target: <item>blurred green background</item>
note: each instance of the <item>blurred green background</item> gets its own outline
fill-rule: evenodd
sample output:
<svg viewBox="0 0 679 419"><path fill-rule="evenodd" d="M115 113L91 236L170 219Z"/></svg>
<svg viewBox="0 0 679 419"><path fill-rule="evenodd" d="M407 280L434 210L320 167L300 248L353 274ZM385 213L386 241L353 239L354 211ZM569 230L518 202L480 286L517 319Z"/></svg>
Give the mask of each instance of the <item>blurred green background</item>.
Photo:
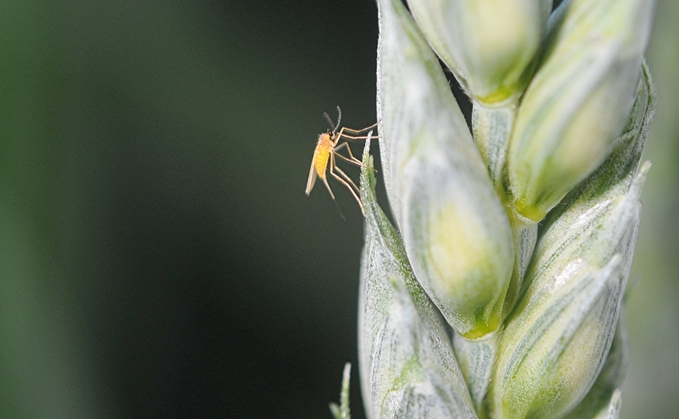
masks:
<svg viewBox="0 0 679 419"><path fill-rule="evenodd" d="M166 0L162 1L3 0L0 4L0 418L329 418L327 403L338 398L343 363L356 361L356 320L359 257L362 245L361 214L347 191L334 187L345 220L320 184L308 199L303 192L317 134L327 128L320 114L341 105L346 126L362 127L375 122L376 7L373 1ZM679 1L660 0L648 57L659 90L659 105L646 153L654 164L644 192L644 211L633 275L642 277L627 302L632 358L623 398L623 418L679 417L679 177ZM355 418L363 417L355 371L352 395Z"/></svg>

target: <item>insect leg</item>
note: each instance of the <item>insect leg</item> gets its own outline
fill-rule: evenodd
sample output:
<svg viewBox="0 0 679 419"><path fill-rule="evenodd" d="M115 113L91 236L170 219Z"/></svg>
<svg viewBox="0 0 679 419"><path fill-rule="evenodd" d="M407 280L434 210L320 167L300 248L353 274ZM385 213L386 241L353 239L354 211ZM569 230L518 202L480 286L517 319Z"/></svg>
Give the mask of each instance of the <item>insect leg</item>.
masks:
<svg viewBox="0 0 679 419"><path fill-rule="evenodd" d="M360 167L364 166L363 165L360 160L354 157L349 146L347 142L344 142L335 148L334 151L337 155L339 157L350 163L354 164ZM339 149L345 147L346 147L350 156L350 158L348 158L338 153L336 153Z"/></svg>
<svg viewBox="0 0 679 419"><path fill-rule="evenodd" d="M344 131L347 131L351 129L343 126L342 129L337 134L337 141L339 141L342 137L346 138L350 140L366 140L369 138L379 139L379 135L372 135L369 137L366 135L353 135L345 134ZM372 127L367 127L370 128ZM361 131L356 131L359 132Z"/></svg>
<svg viewBox="0 0 679 419"><path fill-rule="evenodd" d="M356 165L360 167L364 167L364 166L361 161L355 158L352 153L348 144L347 142L343 143L339 146L334 149L334 151L337 156L350 163ZM351 155L351 159L344 156L338 153L336 153L338 149L342 147L342 146L346 146L346 147L349 152L350 157ZM374 168L370 168L370 170L377 172Z"/></svg>
<svg viewBox="0 0 679 419"><path fill-rule="evenodd" d="M340 169L335 165L334 154L331 154L330 165L329 171L331 175L349 189L351 193L359 205L361 212L365 215L364 207L357 193L359 190L352 180ZM335 174L335 170L343 175L348 181L348 182L336 173Z"/></svg>
<svg viewBox="0 0 679 419"><path fill-rule="evenodd" d="M335 197L327 181L327 177L326 177L322 178L322 179L331 196L334 201L335 199Z"/></svg>
<svg viewBox="0 0 679 419"><path fill-rule="evenodd" d="M358 134L362 132L364 132L377 127L378 124L376 123L369 126L359 130L354 129L346 127L344 127L342 128L343 132L345 130L349 132L354 134Z"/></svg>
<svg viewBox="0 0 679 419"><path fill-rule="evenodd" d="M358 193L360 194L360 190L350 177L343 171L338 167L335 167L340 176L344 178L347 183Z"/></svg>
<svg viewBox="0 0 679 419"><path fill-rule="evenodd" d="M362 213L365 215L365 213L363 205L358 195L348 183L334 172L331 172L331 175L336 179L347 187L358 204L360 208Z"/></svg>

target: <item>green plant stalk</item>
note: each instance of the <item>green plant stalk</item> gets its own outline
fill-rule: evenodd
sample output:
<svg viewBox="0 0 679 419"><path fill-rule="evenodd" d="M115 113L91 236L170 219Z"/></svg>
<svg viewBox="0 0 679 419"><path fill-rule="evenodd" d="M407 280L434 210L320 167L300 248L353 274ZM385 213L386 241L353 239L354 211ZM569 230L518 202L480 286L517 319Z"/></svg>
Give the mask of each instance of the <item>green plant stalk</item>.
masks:
<svg viewBox="0 0 679 419"><path fill-rule="evenodd" d="M399 0L378 0L380 38L378 47L377 106L382 171L395 224L388 220L375 199L376 174L367 140L361 167L360 196L366 216L359 299L359 371L367 418L608 419L619 418L628 353L626 332L621 313L641 215L640 194L651 164L641 159L657 96L643 54L652 22L653 0L567 0L547 19L550 0L535 3L513 0L516 8L501 25L491 0L409 0L413 17ZM474 102L471 131L466 124L432 48L447 64ZM349 418L348 373L345 369L340 406L330 405L335 419ZM460 23L465 31L447 25Z"/></svg>

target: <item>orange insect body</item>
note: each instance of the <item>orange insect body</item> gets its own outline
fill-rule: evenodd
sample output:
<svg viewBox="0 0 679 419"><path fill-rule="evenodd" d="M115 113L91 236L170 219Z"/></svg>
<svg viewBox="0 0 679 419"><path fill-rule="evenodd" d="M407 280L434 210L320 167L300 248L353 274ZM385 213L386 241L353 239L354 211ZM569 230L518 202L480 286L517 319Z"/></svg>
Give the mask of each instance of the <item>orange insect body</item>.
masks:
<svg viewBox="0 0 679 419"><path fill-rule="evenodd" d="M315 170L317 174L321 179L325 179L326 175L326 170L330 155L331 152L333 152L334 145L329 134L324 133L319 135L318 142L314 154L313 161ZM310 192L309 190L307 194Z"/></svg>
<svg viewBox="0 0 679 419"><path fill-rule="evenodd" d="M358 203L362 212L365 213L362 203L359 197L361 191L346 173L336 166L335 156L357 166L362 167L362 162L354 157L348 144L346 141L338 145L339 141L343 138L353 140L366 139L366 136L357 136L345 134L345 131L355 134L363 132L375 127L377 124L372 125L360 130L355 130L350 128L344 127L337 132L341 118L341 110L337 106L338 114L337 124L333 124L328 115L324 115L333 129L319 135L311 165L305 193L309 195L314 186L317 176L323 181L332 198L335 199L334 195L327 181L326 173L328 173L350 190L353 196ZM349 156L349 158L337 152L342 148L346 148Z"/></svg>

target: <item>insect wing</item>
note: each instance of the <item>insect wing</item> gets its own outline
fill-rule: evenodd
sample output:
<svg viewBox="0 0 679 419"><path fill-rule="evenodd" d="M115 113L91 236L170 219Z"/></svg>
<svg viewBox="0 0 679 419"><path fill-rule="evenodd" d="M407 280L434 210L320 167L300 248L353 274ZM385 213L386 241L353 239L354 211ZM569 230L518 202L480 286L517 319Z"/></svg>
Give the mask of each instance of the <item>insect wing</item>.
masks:
<svg viewBox="0 0 679 419"><path fill-rule="evenodd" d="M308 196L313 188L317 177L317 174L315 168L316 156L316 152L314 152L314 157L312 160L306 188L306 195Z"/></svg>

